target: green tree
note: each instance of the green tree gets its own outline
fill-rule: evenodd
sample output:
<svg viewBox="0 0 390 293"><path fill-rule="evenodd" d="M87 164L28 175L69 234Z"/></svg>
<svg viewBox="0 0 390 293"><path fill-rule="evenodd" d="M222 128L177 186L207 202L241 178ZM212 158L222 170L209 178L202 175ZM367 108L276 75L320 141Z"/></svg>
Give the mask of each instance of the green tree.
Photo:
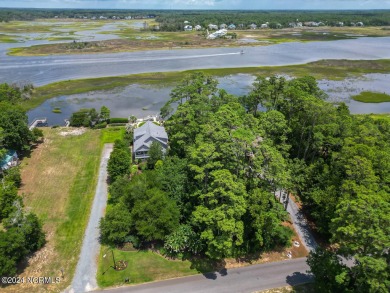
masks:
<svg viewBox="0 0 390 293"><path fill-rule="evenodd" d="M344 199L337 207L336 216L332 221L331 231L333 235L332 240L340 245L340 252L347 256L362 255L381 256L390 245L390 206L389 202L385 200L386 194L371 192L359 194L355 199L348 198Z"/></svg>
<svg viewBox="0 0 390 293"><path fill-rule="evenodd" d="M8 102L15 105L15 104L19 103L22 99L21 91L19 89L12 86L6 83L2 83L1 85L0 83L0 102Z"/></svg>
<svg viewBox="0 0 390 293"><path fill-rule="evenodd" d="M27 252L25 240L23 234L19 232L17 228L12 228L6 231L0 231L0 275L5 276L15 276L17 269L17 264L26 256Z"/></svg>
<svg viewBox="0 0 390 293"><path fill-rule="evenodd" d="M125 241L127 236L130 234L132 225L132 219L129 211L125 205L118 203L107 210L105 217L100 219L100 241L102 244L114 246L123 244Z"/></svg>
<svg viewBox="0 0 390 293"><path fill-rule="evenodd" d="M16 211L18 202L20 205L21 203L21 197L17 194L17 190L16 187L11 184L8 184L3 187L4 186L0 185L0 220L2 220L8 218L12 213Z"/></svg>
<svg viewBox="0 0 390 293"><path fill-rule="evenodd" d="M350 274L349 270L347 266L342 264L340 258L334 253L320 248L315 251L310 253L307 259L307 262L310 268L311 273L315 276L315 285L317 292L326 292L330 293L337 292L354 292L348 288L350 284Z"/></svg>
<svg viewBox="0 0 390 293"><path fill-rule="evenodd" d="M42 223L34 213L30 213L25 216L22 222L18 224L19 228L18 228L20 232L24 235L25 243L25 247L29 253L34 252L40 249L46 242L45 238L45 234L42 229Z"/></svg>
<svg viewBox="0 0 390 293"><path fill-rule="evenodd" d="M90 126L91 118L90 120L89 113L90 109L80 109L79 111L72 113L71 117L70 118L70 125L74 127L78 127L85 126L87 127Z"/></svg>
<svg viewBox="0 0 390 293"><path fill-rule="evenodd" d="M164 192L156 188L153 188L146 191L148 199L146 200L137 200L131 212L131 215L137 235L146 241L160 240L164 240L166 236L173 232L178 227L180 214L174 200L170 199Z"/></svg>
<svg viewBox="0 0 390 293"><path fill-rule="evenodd" d="M34 143L35 142L37 142L42 141L42 140L44 136L43 131L41 129L37 128L33 128L32 133Z"/></svg>
<svg viewBox="0 0 390 293"><path fill-rule="evenodd" d="M131 155L128 149L127 148L119 147L114 147L114 149L112 153L108 162L107 168L108 174L113 183L117 178L118 178L123 176L127 174L129 174L130 170L131 162Z"/></svg>
<svg viewBox="0 0 390 293"><path fill-rule="evenodd" d="M164 155L162 146L159 142L155 141L153 141L150 146L148 153L149 157L147 160L147 164L149 169L154 169L155 165L157 161L162 160Z"/></svg>
<svg viewBox="0 0 390 293"><path fill-rule="evenodd" d="M236 246L240 246L243 242L244 225L242 218L246 209L246 203L245 199L246 193L243 184L237 181L236 177L231 174L228 170L218 170L211 172L212 182L208 192L199 196L201 203L194 211L192 221L195 227L201 231L200 237L207 247L206 253L209 257L219 259L231 255L232 249Z"/></svg>
<svg viewBox="0 0 390 293"><path fill-rule="evenodd" d="M3 130L3 141L2 143L4 148L13 149L18 151L27 150L30 148L30 143L33 139L33 136L31 132L28 128L27 121L27 116L24 110L17 106L4 102L0 102L0 126Z"/></svg>
<svg viewBox="0 0 390 293"><path fill-rule="evenodd" d="M190 252L196 254L201 250L201 246L202 244L198 237L198 235L192 230L191 226L187 225L180 225L174 232L167 236L165 240L164 247L166 249L171 253L175 254L179 253Z"/></svg>
<svg viewBox="0 0 390 293"><path fill-rule="evenodd" d="M100 114L99 116L102 121L106 121L110 119L110 109L108 107L104 106L102 106L100 110Z"/></svg>

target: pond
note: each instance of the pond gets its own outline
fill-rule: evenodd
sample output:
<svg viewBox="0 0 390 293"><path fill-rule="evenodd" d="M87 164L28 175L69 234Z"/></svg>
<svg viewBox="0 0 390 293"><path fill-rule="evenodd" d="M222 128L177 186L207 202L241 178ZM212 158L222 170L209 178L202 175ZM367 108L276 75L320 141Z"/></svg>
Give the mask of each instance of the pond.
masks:
<svg viewBox="0 0 390 293"><path fill-rule="evenodd" d="M97 91L93 91L87 93L56 97L48 100L38 107L28 112L30 123L34 118L41 117L47 117L50 125L64 125L64 119L69 118L72 113L82 108L96 108L97 110L104 105L111 109L111 117L126 117L133 115L140 117L151 115L158 114L160 109L168 99L173 86L163 86L165 87L146 85L133 84L123 87L119 87L111 90ZM328 95L330 101L335 102L344 101L350 107L351 113L359 114L364 113L385 113L390 112L390 103L362 103L350 99L350 96L360 93L362 91L371 91L384 92L390 95L390 74L367 74L362 77L356 78L350 78L340 81L322 80L318 81L320 88L324 90ZM249 93L252 85L255 80L255 76L247 74L236 74L218 78L219 88L225 89L229 93L239 96ZM56 107L61 108L62 113L58 114L51 112Z"/></svg>

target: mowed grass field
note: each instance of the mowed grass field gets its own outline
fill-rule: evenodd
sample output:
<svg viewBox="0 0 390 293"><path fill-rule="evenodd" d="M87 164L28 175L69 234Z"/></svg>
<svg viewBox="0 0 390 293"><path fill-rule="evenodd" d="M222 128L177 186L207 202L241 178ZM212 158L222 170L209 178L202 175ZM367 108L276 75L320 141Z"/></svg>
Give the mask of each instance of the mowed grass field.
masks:
<svg viewBox="0 0 390 293"><path fill-rule="evenodd" d="M71 128L59 128L53 129L43 128L45 138L43 143L33 150L30 157L23 159L21 171L23 184L20 192L23 196L25 209L36 213L43 220L47 243L42 249L32 256L20 277L45 276L62 277L61 268L65 276L59 284L42 285L22 284L5 288L3 292L58 292L67 287L71 282L80 251L83 236L89 216L95 190L102 146L102 131L86 130L82 135L72 135L62 136L61 132L71 131Z"/></svg>
<svg viewBox="0 0 390 293"><path fill-rule="evenodd" d="M129 284L136 284L191 275L199 273L199 271L193 267L190 261L173 260L169 260L156 253L149 251L124 251L116 249L112 250L106 247L102 247L100 255L97 276L98 285L102 288L112 286L126 285L125 279L129 277ZM116 271L112 268L113 263L112 252L116 261L125 260L128 264L127 268L121 271Z"/></svg>
<svg viewBox="0 0 390 293"><path fill-rule="evenodd" d="M150 250L136 250L128 251L102 246L98 262L97 280L99 287L103 288L126 285L130 285L187 276L202 273L206 273L223 269L236 268L256 264L267 263L289 259L286 256L287 252L291 252L293 258L305 257L308 253L302 244L298 247L292 246L287 248L277 249L273 251L261 253L240 258L227 258L221 261L217 262L201 257L183 260L179 259L168 259L157 253ZM127 267L123 270L119 271L113 270L114 262L114 258L116 262L121 261L127 262ZM301 242L294 229L292 240ZM282 225L288 226L293 229L292 223L286 222ZM124 282L127 277L129 282Z"/></svg>

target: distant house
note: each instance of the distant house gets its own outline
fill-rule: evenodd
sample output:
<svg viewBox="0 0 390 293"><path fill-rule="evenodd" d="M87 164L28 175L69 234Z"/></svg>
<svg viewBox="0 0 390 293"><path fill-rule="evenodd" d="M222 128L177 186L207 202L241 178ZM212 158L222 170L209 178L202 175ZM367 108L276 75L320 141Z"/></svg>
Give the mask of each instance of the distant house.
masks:
<svg viewBox="0 0 390 293"><path fill-rule="evenodd" d="M320 25L318 23L313 21L308 21L310 22L304 22L304 25L310 27L317 27Z"/></svg>
<svg viewBox="0 0 390 293"><path fill-rule="evenodd" d="M253 23L250 25L249 24L249 28L252 29L257 29L257 25Z"/></svg>
<svg viewBox="0 0 390 293"><path fill-rule="evenodd" d="M342 22L338 22L337 21L336 26L343 27L344 25L344 23Z"/></svg>
<svg viewBox="0 0 390 293"><path fill-rule="evenodd" d="M212 33L207 36L207 39L214 39L223 37L227 35L227 31L226 29L222 29L217 31L213 33Z"/></svg>
<svg viewBox="0 0 390 293"><path fill-rule="evenodd" d="M198 31L202 29L202 26L198 25L196 25L195 28L196 31Z"/></svg>
<svg viewBox="0 0 390 293"><path fill-rule="evenodd" d="M236 25L232 24L231 23L228 27L229 30L235 30L236 29Z"/></svg>
<svg viewBox="0 0 390 293"><path fill-rule="evenodd" d="M360 26L360 27L364 26L364 23L362 22L358 22L357 21L356 26Z"/></svg>
<svg viewBox="0 0 390 293"><path fill-rule="evenodd" d="M185 27L184 25L184 30L187 31L192 31L192 29L193 29L191 25L186 25Z"/></svg>
<svg viewBox="0 0 390 293"><path fill-rule="evenodd" d="M218 26L213 24L209 24L208 27L209 30L218 30Z"/></svg>
<svg viewBox="0 0 390 293"><path fill-rule="evenodd" d="M168 145L168 136L164 128L155 124L151 121L148 121L140 127L136 128L134 131L133 154L135 159L145 159L150 158L148 154L151 144L155 141L161 144L164 153L166 152Z"/></svg>
<svg viewBox="0 0 390 293"><path fill-rule="evenodd" d="M261 27L263 29L268 28L268 24L267 23L261 24L260 28Z"/></svg>
<svg viewBox="0 0 390 293"><path fill-rule="evenodd" d="M0 162L0 172L6 170L7 170L18 165L19 161L17 153L13 150L9 150L5 155L3 159Z"/></svg>
<svg viewBox="0 0 390 293"><path fill-rule="evenodd" d="M223 23L224 24L222 24L218 27L221 29L226 29L227 27L227 25Z"/></svg>

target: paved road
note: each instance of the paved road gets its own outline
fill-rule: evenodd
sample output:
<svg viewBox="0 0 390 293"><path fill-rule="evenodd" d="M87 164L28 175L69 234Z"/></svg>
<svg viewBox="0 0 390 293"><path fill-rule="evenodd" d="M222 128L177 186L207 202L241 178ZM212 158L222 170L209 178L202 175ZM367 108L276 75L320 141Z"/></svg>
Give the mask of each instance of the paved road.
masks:
<svg viewBox="0 0 390 293"><path fill-rule="evenodd" d="M39 56L24 57L8 56L0 56L0 81L7 82L29 81L38 86L58 81L82 78L110 76L150 72L163 72L188 70L192 69L238 67L288 65L305 63L323 59L379 59L390 58L390 37L381 38L361 38L353 40L347 40L300 43L287 43L268 46L244 47L245 54L239 54L240 48L224 48L165 50L134 52L125 53ZM4 45L0 45L0 52L5 50Z"/></svg>
<svg viewBox="0 0 390 293"><path fill-rule="evenodd" d="M225 270L218 272L181 278L138 285L98 291L96 292L113 293L135 292L144 293L158 293L162 292L177 293L186 292L190 293L225 292L250 292L290 285L295 285L313 280L312 276L306 273L309 268L306 262L306 257L284 261ZM287 211L290 213L293 224L303 243L308 250L314 250L317 245L311 233L304 217L294 202L290 200Z"/></svg>
<svg viewBox="0 0 390 293"><path fill-rule="evenodd" d="M289 285L295 285L308 282L312 277L304 272L309 269L306 263L306 258L301 258L284 261L225 270L220 272L193 276L145 284L98 291L104 293L122 293L126 292L149 293L184 293L207 293L216 292L220 293L229 292L251 292Z"/></svg>
<svg viewBox="0 0 390 293"><path fill-rule="evenodd" d="M64 292L76 293L94 290L98 288L96 280L97 266L97 258L99 253L100 245L98 240L99 234L99 229L98 227L100 218L104 216L105 210L107 203L107 166L108 160L113 149L113 144L105 144L102 154L100 166L98 182L92 207L89 222L84 236L83 243L79 259L73 281L72 280L71 288L69 288Z"/></svg>

